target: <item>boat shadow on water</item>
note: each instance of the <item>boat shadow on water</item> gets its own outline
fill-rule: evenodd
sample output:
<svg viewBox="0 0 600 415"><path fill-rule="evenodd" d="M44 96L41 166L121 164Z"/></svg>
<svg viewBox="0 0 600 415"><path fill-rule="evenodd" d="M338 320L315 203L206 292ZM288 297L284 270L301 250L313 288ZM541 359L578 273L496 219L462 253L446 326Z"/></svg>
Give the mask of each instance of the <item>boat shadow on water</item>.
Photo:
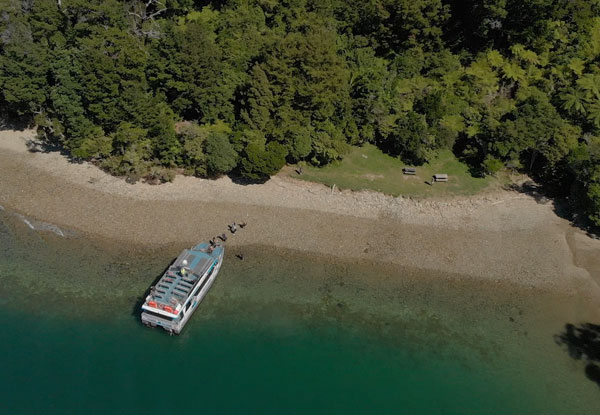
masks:
<svg viewBox="0 0 600 415"><path fill-rule="evenodd" d="M566 347L570 356L576 360L583 360L586 362L585 373L587 378L600 386L600 324L585 323L578 325L568 323L565 326L565 331L555 336L555 340L558 345Z"/></svg>

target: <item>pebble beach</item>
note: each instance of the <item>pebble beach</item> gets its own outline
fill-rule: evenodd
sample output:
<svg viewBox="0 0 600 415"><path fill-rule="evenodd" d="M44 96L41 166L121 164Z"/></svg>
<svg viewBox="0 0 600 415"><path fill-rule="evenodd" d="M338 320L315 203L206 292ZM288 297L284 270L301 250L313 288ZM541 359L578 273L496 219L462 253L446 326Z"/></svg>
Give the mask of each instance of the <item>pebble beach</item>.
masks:
<svg viewBox="0 0 600 415"><path fill-rule="evenodd" d="M35 138L34 130L0 131L0 204L5 210L59 227L122 243L158 247L171 244L190 244L224 232L232 221L249 223L247 227L229 239L227 243L237 249L250 245L283 248L328 256L397 264L425 270L442 271L466 278L500 283L508 282L539 289L559 290L572 294L600 297L600 243L557 215L553 200L540 200L523 193L500 190L471 197L435 200L394 197L367 191L356 192L335 190L319 184L305 182L280 174L263 184L238 185L227 177L214 180L177 176L173 182L160 185L142 183L130 184L121 178L110 176L91 163L73 163L58 152L30 152L26 141Z"/></svg>

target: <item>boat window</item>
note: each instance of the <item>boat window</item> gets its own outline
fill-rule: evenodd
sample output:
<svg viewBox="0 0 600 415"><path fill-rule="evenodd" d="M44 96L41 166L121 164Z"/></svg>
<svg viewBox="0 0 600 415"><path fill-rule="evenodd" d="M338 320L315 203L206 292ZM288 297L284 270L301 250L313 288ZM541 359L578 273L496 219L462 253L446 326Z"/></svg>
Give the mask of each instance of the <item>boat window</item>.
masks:
<svg viewBox="0 0 600 415"><path fill-rule="evenodd" d="M211 276L214 271L216 267L215 265L217 264L213 264L207 276L207 278Z"/></svg>
<svg viewBox="0 0 600 415"><path fill-rule="evenodd" d="M188 301L186 305L185 310L187 311L191 305L191 301Z"/></svg>
<svg viewBox="0 0 600 415"><path fill-rule="evenodd" d="M215 269L215 264L213 264L213 265L209 271L204 277L201 283L196 286L196 287L190 296L195 296L199 293L209 280Z"/></svg>
<svg viewBox="0 0 600 415"><path fill-rule="evenodd" d="M197 295L204 287L209 280L210 278L210 273L209 273L198 287L196 290L194 295Z"/></svg>
<svg viewBox="0 0 600 415"><path fill-rule="evenodd" d="M172 317L168 317L154 312L145 310L144 312L154 317L162 319L168 321L172 321L173 319Z"/></svg>

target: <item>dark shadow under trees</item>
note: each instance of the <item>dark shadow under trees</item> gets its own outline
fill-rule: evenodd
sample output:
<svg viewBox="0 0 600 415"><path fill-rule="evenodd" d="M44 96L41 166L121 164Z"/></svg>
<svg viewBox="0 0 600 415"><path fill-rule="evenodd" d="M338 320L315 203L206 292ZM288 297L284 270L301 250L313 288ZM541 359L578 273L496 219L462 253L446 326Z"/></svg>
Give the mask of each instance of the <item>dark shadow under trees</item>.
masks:
<svg viewBox="0 0 600 415"><path fill-rule="evenodd" d="M587 216L577 204L574 198L558 196L546 185L535 182L530 179L520 184L516 183L512 183L505 186L504 189L526 195L531 197L539 204L546 204L551 203L554 213L561 218L569 221L571 225L585 232L590 238L600 239L600 227L596 226Z"/></svg>
<svg viewBox="0 0 600 415"><path fill-rule="evenodd" d="M0 129L6 129L22 131L29 128L33 125L33 118L25 116L23 117L15 117L10 114L5 108L0 107Z"/></svg>
<svg viewBox="0 0 600 415"><path fill-rule="evenodd" d="M600 324L584 323L577 326L569 323L565 325L565 331L555 336L555 342L560 346L566 348L571 358L578 360L582 360L586 363L585 372L586 377L600 386Z"/></svg>

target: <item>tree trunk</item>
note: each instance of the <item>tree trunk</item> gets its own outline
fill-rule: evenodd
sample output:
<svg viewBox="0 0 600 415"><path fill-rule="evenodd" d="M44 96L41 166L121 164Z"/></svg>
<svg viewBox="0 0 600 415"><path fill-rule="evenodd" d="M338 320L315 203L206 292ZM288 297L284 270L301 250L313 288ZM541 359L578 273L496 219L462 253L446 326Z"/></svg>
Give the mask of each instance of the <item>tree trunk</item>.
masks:
<svg viewBox="0 0 600 415"><path fill-rule="evenodd" d="M534 149L531 156L529 167L529 171L531 171L534 162L537 154L537 150Z"/></svg>

